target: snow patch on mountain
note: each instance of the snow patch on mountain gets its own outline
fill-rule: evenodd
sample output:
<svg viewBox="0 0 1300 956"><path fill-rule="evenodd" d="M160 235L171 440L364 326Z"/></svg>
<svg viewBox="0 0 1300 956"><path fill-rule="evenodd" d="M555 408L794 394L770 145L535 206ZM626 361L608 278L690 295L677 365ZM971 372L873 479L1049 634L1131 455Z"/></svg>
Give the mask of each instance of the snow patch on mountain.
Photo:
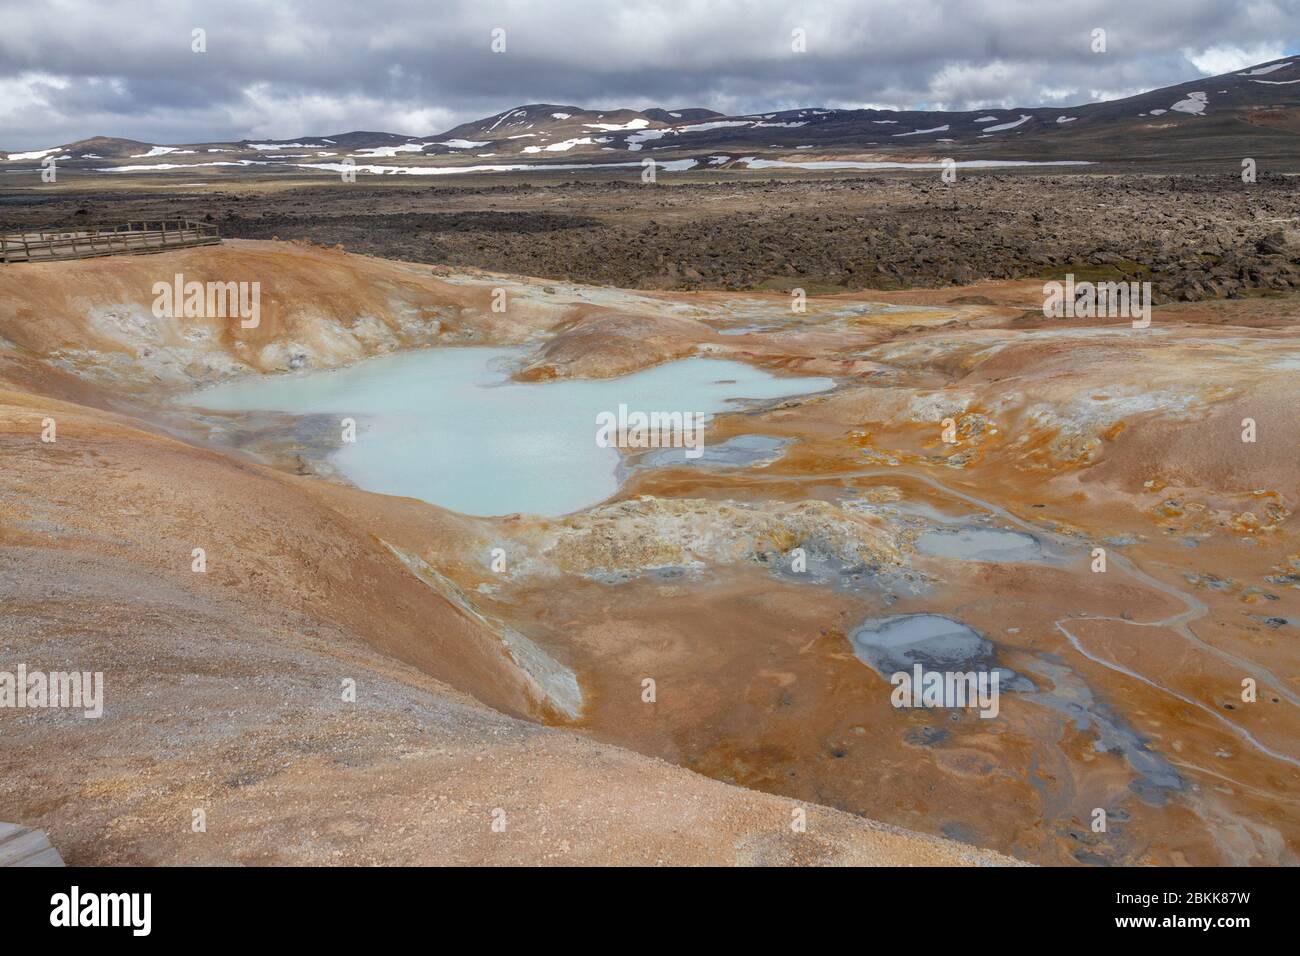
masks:
<svg viewBox="0 0 1300 956"><path fill-rule="evenodd" d="M193 150L181 150L177 147L155 146L146 152L137 154L131 154L129 158L150 158L164 155L172 153L193 153Z"/></svg>
<svg viewBox="0 0 1300 956"><path fill-rule="evenodd" d="M1020 126L1032 118L1031 114L1021 114L1020 118L1011 122L985 127L985 132L988 133L1004 131L1016 128Z"/></svg>
<svg viewBox="0 0 1300 956"><path fill-rule="evenodd" d="M41 158L53 153L58 152L61 147L54 147L49 149L19 153L13 153L8 156L8 161L32 160Z"/></svg>
<svg viewBox="0 0 1300 956"><path fill-rule="evenodd" d="M419 143L407 143L394 146L384 146L358 150L352 155L369 158L391 158L402 152L422 152L424 147L429 144Z"/></svg>
<svg viewBox="0 0 1300 956"><path fill-rule="evenodd" d="M1204 92L1191 92L1186 98L1175 103L1169 109L1193 115L1203 115L1208 105L1208 94Z"/></svg>
<svg viewBox="0 0 1300 956"><path fill-rule="evenodd" d="M542 151L555 152L563 152L580 145L593 145L610 142L610 137L582 137L567 140L543 146L530 145L523 149L523 153L537 153Z"/></svg>
<svg viewBox="0 0 1300 956"><path fill-rule="evenodd" d="M1251 77L1256 76L1265 75L1287 67L1293 65L1288 61L1260 67L1236 74L1239 76Z"/></svg>
<svg viewBox="0 0 1300 956"><path fill-rule="evenodd" d="M583 123L586 127L607 132L612 132L645 129L649 124L650 120L642 118L636 118L622 124L604 123Z"/></svg>
<svg viewBox="0 0 1300 956"><path fill-rule="evenodd" d="M908 132L892 134L895 137L903 137L928 134L939 132L945 132L949 130L949 125L945 125L931 129L915 130Z"/></svg>

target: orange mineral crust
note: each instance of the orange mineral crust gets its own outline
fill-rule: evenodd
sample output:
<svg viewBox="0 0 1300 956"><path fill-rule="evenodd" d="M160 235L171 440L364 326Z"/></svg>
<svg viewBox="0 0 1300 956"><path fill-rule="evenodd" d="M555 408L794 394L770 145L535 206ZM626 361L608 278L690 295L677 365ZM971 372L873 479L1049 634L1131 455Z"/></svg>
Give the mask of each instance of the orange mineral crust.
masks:
<svg viewBox="0 0 1300 956"><path fill-rule="evenodd" d="M813 296L797 311L786 293L632 291L376 259L298 243L238 240L196 250L0 268L0 661L53 669L70 661L105 674L105 715L95 720L0 709L6 761L0 805L49 836L68 863L781 863L1296 864L1299 845L1300 543L1293 513L1300 498L1300 300L1284 296L1157 307L1145 329L1122 319L1043 318L1041 282ZM621 447L615 493L567 515L470 516L415 498L377 494L343 465L337 424L277 410L217 411L181 401L202 386L363 366L380 355L471 346L511 349L501 380L540 389L623 381L685 359L730 359L780 378L828 378L823 390L731 404L710 421L700 457ZM174 277L259 281L260 319L157 315L153 285ZM998 675L996 715L971 707L898 706L898 677L914 666ZM226 821L203 840L187 839L189 813L199 805ZM505 840L490 830L497 808L512 821ZM429 468L457 448L429 449Z"/></svg>

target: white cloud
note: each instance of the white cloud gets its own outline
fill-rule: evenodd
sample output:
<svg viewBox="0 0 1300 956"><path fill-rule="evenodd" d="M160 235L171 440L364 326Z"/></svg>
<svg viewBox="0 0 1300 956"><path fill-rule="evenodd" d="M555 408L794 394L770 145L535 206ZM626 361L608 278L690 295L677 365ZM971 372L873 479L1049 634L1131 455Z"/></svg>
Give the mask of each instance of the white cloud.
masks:
<svg viewBox="0 0 1300 956"><path fill-rule="evenodd" d="M14 128L39 118L51 109L51 95L67 87L70 81L65 77L33 72L28 72L10 77L0 77L0 128Z"/></svg>
<svg viewBox="0 0 1300 956"><path fill-rule="evenodd" d="M1183 51L1183 56L1205 76L1210 76L1239 71L1249 66L1280 58L1285 55L1285 45L1279 41L1269 43L1259 43L1249 47L1225 45L1211 47L1198 51L1189 48Z"/></svg>

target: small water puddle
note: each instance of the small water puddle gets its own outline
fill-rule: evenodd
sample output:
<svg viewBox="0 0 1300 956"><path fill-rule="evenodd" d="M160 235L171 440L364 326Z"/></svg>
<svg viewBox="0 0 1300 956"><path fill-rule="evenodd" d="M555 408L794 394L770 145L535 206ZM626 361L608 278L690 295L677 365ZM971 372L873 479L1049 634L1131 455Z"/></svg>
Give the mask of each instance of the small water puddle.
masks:
<svg viewBox="0 0 1300 956"><path fill-rule="evenodd" d="M993 645L971 627L941 615L924 613L869 619L849 634L855 654L883 676L910 669L917 663L936 669L968 669L978 664L987 665L992 657Z"/></svg>
<svg viewBox="0 0 1300 956"><path fill-rule="evenodd" d="M925 670L946 672L999 671L1002 690L1018 692L1035 690L1033 683L1008 668L997 666L994 644L965 623L938 614L920 613L869 619L850 632L849 639L856 656L886 679L899 672L910 672L919 663Z"/></svg>
<svg viewBox="0 0 1300 956"><path fill-rule="evenodd" d="M1030 562L1042 560L1043 550L1036 537L1026 533L994 528L963 527L952 529L936 529L927 531L916 537L915 546L920 553L936 557L983 562Z"/></svg>
<svg viewBox="0 0 1300 956"><path fill-rule="evenodd" d="M947 514L924 502L916 501L897 501L882 504L857 502L852 506L859 510L882 516L894 524L917 531L913 545L919 554L953 560L999 563L1058 563L1069 558L1063 549L1031 533L995 526L991 515L968 514L956 516Z"/></svg>

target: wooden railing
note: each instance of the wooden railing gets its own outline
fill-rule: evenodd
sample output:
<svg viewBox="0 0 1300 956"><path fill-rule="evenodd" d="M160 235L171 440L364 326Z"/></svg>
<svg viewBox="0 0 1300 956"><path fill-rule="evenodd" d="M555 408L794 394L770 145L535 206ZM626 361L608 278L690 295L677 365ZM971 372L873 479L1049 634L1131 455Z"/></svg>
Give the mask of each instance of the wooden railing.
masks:
<svg viewBox="0 0 1300 956"><path fill-rule="evenodd" d="M0 234L0 262L9 263L78 259L119 254L155 253L168 249L221 243L219 231L214 224L185 220L160 220L156 221L135 221L109 227L97 227L80 230Z"/></svg>

